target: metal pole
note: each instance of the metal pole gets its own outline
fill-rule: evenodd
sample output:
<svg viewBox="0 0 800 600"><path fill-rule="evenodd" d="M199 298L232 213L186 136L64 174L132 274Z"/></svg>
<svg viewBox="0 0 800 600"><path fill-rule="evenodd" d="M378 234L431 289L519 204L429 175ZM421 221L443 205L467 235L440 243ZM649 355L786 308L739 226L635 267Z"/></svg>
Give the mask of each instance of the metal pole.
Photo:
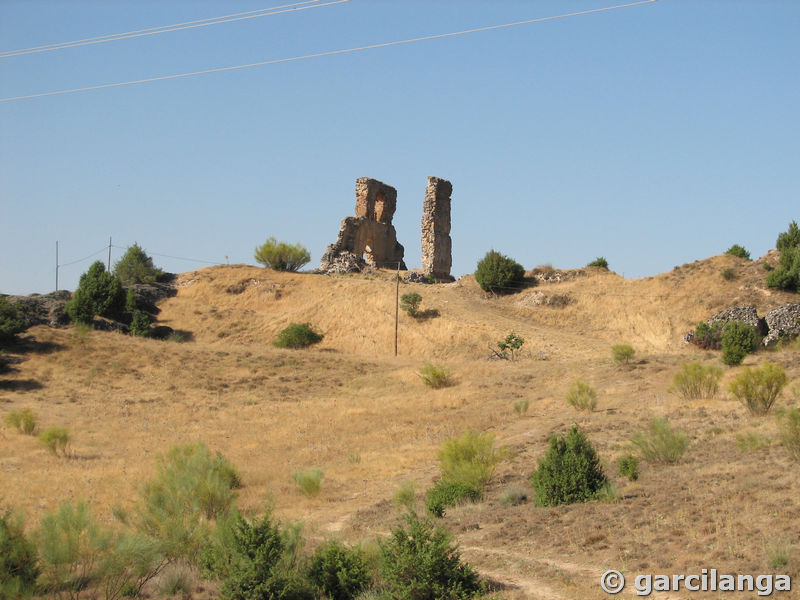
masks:
<svg viewBox="0 0 800 600"><path fill-rule="evenodd" d="M107 269L110 273L111 269L111 257L112 239L110 235L109 239L108 256L108 264Z"/></svg>
<svg viewBox="0 0 800 600"><path fill-rule="evenodd" d="M395 326L394 349L394 356L396 357L398 354L398 337L399 315L399 289L400 279L399 270L400 264L398 261L398 268L396 276L396 305Z"/></svg>

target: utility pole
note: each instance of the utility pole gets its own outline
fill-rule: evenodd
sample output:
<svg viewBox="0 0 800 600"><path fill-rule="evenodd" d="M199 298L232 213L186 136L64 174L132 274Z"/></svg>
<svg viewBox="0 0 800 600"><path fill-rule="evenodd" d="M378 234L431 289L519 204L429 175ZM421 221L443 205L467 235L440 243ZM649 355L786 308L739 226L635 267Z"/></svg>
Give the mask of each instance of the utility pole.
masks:
<svg viewBox="0 0 800 600"><path fill-rule="evenodd" d="M398 261L398 268L396 276L396 304L395 325L394 348L394 356L396 357L398 354L398 337L399 315L399 289L400 279L399 270L400 264Z"/></svg>
<svg viewBox="0 0 800 600"><path fill-rule="evenodd" d="M111 269L111 257L112 239L110 235L109 239L108 254L108 262L107 269L110 273Z"/></svg>
<svg viewBox="0 0 800 600"><path fill-rule="evenodd" d="M57 293L58 289L58 273L59 269L58 252L58 242L56 239L56 260L55 281L55 290Z"/></svg>

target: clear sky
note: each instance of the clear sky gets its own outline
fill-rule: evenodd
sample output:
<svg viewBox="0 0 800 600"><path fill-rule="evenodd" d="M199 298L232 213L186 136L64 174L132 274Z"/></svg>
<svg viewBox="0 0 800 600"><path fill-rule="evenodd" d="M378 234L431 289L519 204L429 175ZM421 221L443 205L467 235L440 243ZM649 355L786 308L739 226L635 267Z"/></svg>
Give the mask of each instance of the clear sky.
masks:
<svg viewBox="0 0 800 600"><path fill-rule="evenodd" d="M54 288L56 239L64 265L113 244L124 247L136 241L150 253L211 261L253 263L253 248L271 236L308 247L316 267L327 244L335 241L341 219L354 213L354 179L368 175L398 188L398 206L394 221L409 269L421 267L420 222L427 175L452 180L453 275L473 272L476 262L492 247L530 268L546 262L561 268L579 267L601 255L626 278L653 275L742 243L755 258L773 247L778 233L800 215L800 6L797 0L663 0L645 5L429 41L192 77L0 103L0 293L49 292ZM614 0L352 0L300 11L56 51L0 57L0 99L266 61L612 6ZM282 2L238 0L0 0L0 53L271 7ZM98 253L93 259L60 268L59 287L70 290ZM174 273L200 268L202 264L155 255L156 264Z"/></svg>

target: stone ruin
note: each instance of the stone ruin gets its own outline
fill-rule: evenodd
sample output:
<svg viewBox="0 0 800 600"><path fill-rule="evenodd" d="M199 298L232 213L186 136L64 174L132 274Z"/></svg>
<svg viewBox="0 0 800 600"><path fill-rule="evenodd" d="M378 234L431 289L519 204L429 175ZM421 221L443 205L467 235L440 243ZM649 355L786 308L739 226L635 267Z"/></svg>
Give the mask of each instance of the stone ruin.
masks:
<svg viewBox="0 0 800 600"><path fill-rule="evenodd" d="M450 228L451 230L451 204L452 184L447 180L430 176L428 180L423 208L422 227L422 266L424 274L438 280L453 281L450 271L452 264Z"/></svg>
<svg viewBox="0 0 800 600"><path fill-rule="evenodd" d="M356 201L355 216L343 219L336 242L328 246L321 260L321 270L327 272L341 272L358 271L364 265L381 268L396 268L407 270L403 261L404 247L397 241L395 228L391 224L395 212L397 193L396 189L377 180L363 177L356 180Z"/></svg>
<svg viewBox="0 0 800 600"><path fill-rule="evenodd" d="M404 261L404 248L397 240L392 221L396 208L397 192L395 188L374 179L363 177L356 180L356 201L355 216L343 219L336 242L328 246L321 260L320 271L328 273L360 272L364 266L407 270ZM422 260L423 274L418 274L421 280L432 278L441 281L453 281L450 271L452 263L450 229L451 225L450 212L452 185L449 181L436 177L429 177L423 209L422 228Z"/></svg>
<svg viewBox="0 0 800 600"><path fill-rule="evenodd" d="M709 325L720 322L725 323L733 321L741 321L756 328L759 333L764 336L762 342L765 347L773 344L782 339L793 339L800 336L800 304L786 304L769 311L762 319L758 315L755 306L750 305L730 307L714 314L707 321ZM683 338L686 343L693 343L695 336L694 330L687 333Z"/></svg>

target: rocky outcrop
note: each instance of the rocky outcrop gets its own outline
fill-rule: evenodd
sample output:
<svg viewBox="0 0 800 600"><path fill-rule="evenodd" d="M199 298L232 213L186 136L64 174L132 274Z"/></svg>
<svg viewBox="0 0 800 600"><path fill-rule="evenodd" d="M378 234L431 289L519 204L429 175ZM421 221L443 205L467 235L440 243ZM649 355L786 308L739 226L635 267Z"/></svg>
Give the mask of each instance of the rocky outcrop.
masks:
<svg viewBox="0 0 800 600"><path fill-rule="evenodd" d="M777 308L767 313L764 319L768 328L768 335L763 339L763 343L766 347L782 338L792 338L800 335L800 304L788 304Z"/></svg>
<svg viewBox="0 0 800 600"><path fill-rule="evenodd" d="M764 336L762 342L764 346L768 346L783 338L790 339L800 335L800 304L787 304L769 311L764 318L759 318L755 307L750 305L732 307L718 312L708 319L708 324L723 323L734 321L741 321L756 328L760 334ZM687 343L697 343L695 332L691 331L685 335L683 339Z"/></svg>
<svg viewBox="0 0 800 600"><path fill-rule="evenodd" d="M411 271L403 276L402 281L406 283L414 283L427 284L434 283L435 280L431 278L431 276L415 271Z"/></svg>
<svg viewBox="0 0 800 600"><path fill-rule="evenodd" d="M33 294L26 296L7 296L9 303L16 306L18 314L27 327L38 325L47 325L51 327L59 327L67 324L69 320L64 307L71 297L70 291L61 290L47 294Z"/></svg>
<svg viewBox="0 0 800 600"><path fill-rule="evenodd" d="M177 293L177 288L171 280L169 283L162 283L158 282L148 283L133 284L130 289L132 289L136 298L137 308L153 315L159 314L160 310L155 304L163 299L175 296Z"/></svg>
<svg viewBox="0 0 800 600"><path fill-rule="evenodd" d="M546 293L537 290L526 295L517 302L517 305L521 307L548 306L558 308L565 307L572 303L576 300L568 293L561 294L553 293Z"/></svg>
<svg viewBox="0 0 800 600"><path fill-rule="evenodd" d="M396 207L397 192L395 188L374 179L363 177L356 180L356 205L354 217L347 217L342 221L336 242L328 246L321 260L320 272L353 272L342 268L350 269L360 262L359 269L364 265L381 268L407 269L403 260L404 248L397 240L392 220ZM344 253L355 256L355 261Z"/></svg>
<svg viewBox="0 0 800 600"><path fill-rule="evenodd" d="M718 322L725 323L732 321L740 321L756 328L762 334L766 333L766 328L763 320L759 318L755 306L749 305L737 306L728 308L718 312L708 319L708 324L711 325Z"/></svg>
<svg viewBox="0 0 800 600"><path fill-rule="evenodd" d="M328 247L328 250L322 258L322 265L320 270L326 273L338 274L357 273L361 271L366 265L365 261L351 252L344 250L340 251L332 250L333 245Z"/></svg>
<svg viewBox="0 0 800 600"><path fill-rule="evenodd" d="M526 273L526 277L533 280L537 283L559 283L574 280L588 275L584 269L560 270L549 267L537 267Z"/></svg>
<svg viewBox="0 0 800 600"><path fill-rule="evenodd" d="M452 184L447 180L432 176L428 179L423 209L421 242L422 246L422 267L424 274L432 277L438 280L453 281L450 271L452 266L452 243L450 235L451 223L451 204Z"/></svg>

